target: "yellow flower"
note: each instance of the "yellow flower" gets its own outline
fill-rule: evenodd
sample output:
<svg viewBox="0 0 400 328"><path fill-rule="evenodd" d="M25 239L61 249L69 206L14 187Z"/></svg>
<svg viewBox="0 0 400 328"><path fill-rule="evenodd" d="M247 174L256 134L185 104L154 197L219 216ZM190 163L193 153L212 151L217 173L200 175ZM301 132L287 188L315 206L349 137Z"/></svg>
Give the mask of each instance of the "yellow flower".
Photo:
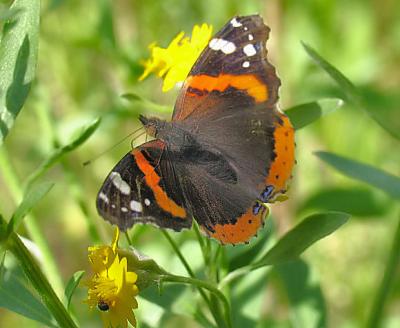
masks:
<svg viewBox="0 0 400 328"><path fill-rule="evenodd" d="M134 314L132 310L138 307L135 297L138 293L138 288L136 285L137 273L127 271L127 259L124 257L120 258L117 252L117 247L120 229L116 228L113 241L111 246L94 246L88 248L89 254L89 260L94 273L90 280L85 283L88 287L88 297L85 302L92 308L97 306L101 313L104 327L127 327L129 321L133 326L137 326Z"/></svg>
<svg viewBox="0 0 400 328"><path fill-rule="evenodd" d="M152 72L156 73L159 77L163 77L164 81L162 91L165 92L173 88L176 84L176 83L184 81L192 67L202 51L208 43L212 34L212 26L205 24L200 25L202 26L194 25L191 38L184 36L184 32L179 33L172 41L167 48L161 48L152 43L149 47L151 51L151 58L144 62L145 70L139 79L140 81L147 77Z"/></svg>

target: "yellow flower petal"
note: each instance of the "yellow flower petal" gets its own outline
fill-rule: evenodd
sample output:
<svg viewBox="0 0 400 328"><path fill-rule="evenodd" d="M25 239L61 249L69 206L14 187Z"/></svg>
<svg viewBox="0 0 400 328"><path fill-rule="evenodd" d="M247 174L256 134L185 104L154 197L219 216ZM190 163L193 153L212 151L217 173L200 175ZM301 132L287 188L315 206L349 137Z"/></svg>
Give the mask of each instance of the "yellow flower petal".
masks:
<svg viewBox="0 0 400 328"><path fill-rule="evenodd" d="M120 230L116 229L111 246L101 246L89 247L89 259L94 273L90 280L84 282L88 288L88 297L86 301L90 308L98 307L102 311L101 315L104 327L128 327L128 322L135 326L136 322L133 310L139 307L135 298L139 291L136 285L137 273L128 271L127 266L127 260L124 256L120 259L117 248Z"/></svg>
<svg viewBox="0 0 400 328"><path fill-rule="evenodd" d="M201 26L195 25L192 31L192 35L190 39L184 36L184 32L180 32L171 42L167 48L161 48L152 43L149 47L151 51L151 58L144 62L144 72L139 78L140 81L147 77L152 72L165 79L164 80L162 91L165 92L171 89L179 82L183 82L187 76L190 70L202 51L208 43L212 34L212 27L206 24L202 24Z"/></svg>

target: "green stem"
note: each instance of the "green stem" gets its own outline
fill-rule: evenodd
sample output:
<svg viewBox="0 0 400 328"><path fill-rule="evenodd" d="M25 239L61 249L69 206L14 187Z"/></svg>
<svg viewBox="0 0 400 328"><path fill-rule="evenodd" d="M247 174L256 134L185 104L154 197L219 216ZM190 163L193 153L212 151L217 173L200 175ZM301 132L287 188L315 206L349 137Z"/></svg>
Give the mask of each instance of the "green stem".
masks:
<svg viewBox="0 0 400 328"><path fill-rule="evenodd" d="M163 234L170 244L177 255L184 266L186 270L191 277L192 278L196 278L195 274L181 252L178 246L175 242L171 237L167 231L163 230L161 230ZM221 326L223 319L221 321L221 316L215 311L215 307L213 306L212 305L210 300L207 295L200 287L197 288L207 305L216 322L218 326Z"/></svg>
<svg viewBox="0 0 400 328"><path fill-rule="evenodd" d="M195 278L195 275L193 271L181 252L178 246L169 234L168 232L162 229L161 231L170 244L177 255L184 266L189 275L193 278Z"/></svg>
<svg viewBox="0 0 400 328"><path fill-rule="evenodd" d="M206 249L207 247L204 239L202 235L196 222L193 223L193 228L195 232L196 236L200 246L202 253L205 266L209 265L208 264L208 259L206 255L207 253Z"/></svg>
<svg viewBox="0 0 400 328"><path fill-rule="evenodd" d="M224 315L225 319L226 327L232 328L232 324L230 314L230 306L228 301L223 293L217 288L214 285L202 280L186 277L171 275L160 275L160 283L165 282L171 282L187 284L193 285L202 288L206 289L215 295L221 302L224 308Z"/></svg>
<svg viewBox="0 0 400 328"><path fill-rule="evenodd" d="M130 237L128 232L126 230L125 233L124 233L127 240L129 246L133 246L132 241Z"/></svg>
<svg viewBox="0 0 400 328"><path fill-rule="evenodd" d="M43 258L43 269L55 290L60 295L62 294L64 289L60 274L58 270L48 244L39 227L36 219L31 213L24 219L24 223L29 235L41 251ZM2 171L3 177L7 185L16 204L22 200L23 194L16 172L12 166L6 150L4 146L0 148L0 168Z"/></svg>
<svg viewBox="0 0 400 328"><path fill-rule="evenodd" d="M392 247L386 265L382 281L380 286L375 297L370 316L368 322L366 326L371 328L375 327L379 327L381 321L385 303L390 291L393 284L400 261L400 219L394 236Z"/></svg>
<svg viewBox="0 0 400 328"><path fill-rule="evenodd" d="M77 328L77 327L48 281L40 269L38 264L28 250L24 245L16 233L12 232L5 246L14 254L14 255L18 260L25 274L33 286L41 296L43 301L58 323L60 327L73 328Z"/></svg>
<svg viewBox="0 0 400 328"><path fill-rule="evenodd" d="M238 278L247 274L251 271L252 271L252 266L250 265L246 266L244 266L232 271L223 278L219 283L218 288L221 289L225 288L227 285Z"/></svg>

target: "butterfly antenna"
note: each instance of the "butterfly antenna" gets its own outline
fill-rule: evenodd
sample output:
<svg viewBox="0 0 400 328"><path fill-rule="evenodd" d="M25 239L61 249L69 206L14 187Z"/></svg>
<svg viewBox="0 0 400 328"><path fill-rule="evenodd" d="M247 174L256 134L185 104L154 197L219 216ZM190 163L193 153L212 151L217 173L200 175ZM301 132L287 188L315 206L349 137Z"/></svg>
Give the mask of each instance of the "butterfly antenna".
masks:
<svg viewBox="0 0 400 328"><path fill-rule="evenodd" d="M143 125L142 127L141 127L130 133L115 144L110 147L104 151L100 153L93 158L84 162L83 161L83 166L86 166L90 164L99 158L113 149L122 143L133 135L134 135L142 129L144 129ZM147 132L145 131L144 131L132 139L132 142Z"/></svg>

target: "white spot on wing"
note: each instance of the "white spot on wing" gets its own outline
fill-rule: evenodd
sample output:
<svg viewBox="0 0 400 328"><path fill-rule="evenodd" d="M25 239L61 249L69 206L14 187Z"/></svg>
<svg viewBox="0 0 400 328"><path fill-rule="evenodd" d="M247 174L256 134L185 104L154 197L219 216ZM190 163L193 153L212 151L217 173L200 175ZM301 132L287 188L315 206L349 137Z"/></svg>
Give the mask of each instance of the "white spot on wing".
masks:
<svg viewBox="0 0 400 328"><path fill-rule="evenodd" d="M110 179L111 179L114 185L122 194L129 195L131 191L131 189L127 182L122 179L121 175L117 172L112 172L110 175Z"/></svg>
<svg viewBox="0 0 400 328"><path fill-rule="evenodd" d="M249 33L248 38L250 41L254 39L253 35L251 33L250 35Z"/></svg>
<svg viewBox="0 0 400 328"><path fill-rule="evenodd" d="M238 27L242 26L242 23L238 22L236 18L237 17L233 18L230 22L233 27Z"/></svg>
<svg viewBox="0 0 400 328"><path fill-rule="evenodd" d="M250 57L255 55L256 54L256 50L254 46L251 44L246 45L243 49L244 53L248 56Z"/></svg>
<svg viewBox="0 0 400 328"><path fill-rule="evenodd" d="M144 201L145 205L148 206L152 203L151 202L147 197Z"/></svg>
<svg viewBox="0 0 400 328"><path fill-rule="evenodd" d="M227 42L221 49L222 52L226 54L230 54L234 52L236 49L236 48L235 44L231 42Z"/></svg>
<svg viewBox="0 0 400 328"><path fill-rule="evenodd" d="M142 212L142 206L140 202L133 200L130 203L130 207L132 210L133 211L138 212Z"/></svg>
<svg viewBox="0 0 400 328"><path fill-rule="evenodd" d="M210 41L209 46L212 50L219 51L219 50L226 54L230 54L234 52L236 49L236 47L234 43L227 40L216 38L214 38Z"/></svg>
<svg viewBox="0 0 400 328"><path fill-rule="evenodd" d="M122 207L121 210L121 211L126 213L127 211L128 213L128 209L126 207Z"/></svg>
<svg viewBox="0 0 400 328"><path fill-rule="evenodd" d="M246 32L248 29L248 27L245 26L244 29Z"/></svg>
<svg viewBox="0 0 400 328"><path fill-rule="evenodd" d="M247 68L250 66L250 62L248 61L244 61L242 65L242 67Z"/></svg>
<svg viewBox="0 0 400 328"><path fill-rule="evenodd" d="M114 210L116 206L113 204L111 206Z"/></svg>
<svg viewBox="0 0 400 328"><path fill-rule="evenodd" d="M102 192L100 192L98 196L100 200L101 199L102 200L107 204L109 203L109 199L106 194L105 194Z"/></svg>

